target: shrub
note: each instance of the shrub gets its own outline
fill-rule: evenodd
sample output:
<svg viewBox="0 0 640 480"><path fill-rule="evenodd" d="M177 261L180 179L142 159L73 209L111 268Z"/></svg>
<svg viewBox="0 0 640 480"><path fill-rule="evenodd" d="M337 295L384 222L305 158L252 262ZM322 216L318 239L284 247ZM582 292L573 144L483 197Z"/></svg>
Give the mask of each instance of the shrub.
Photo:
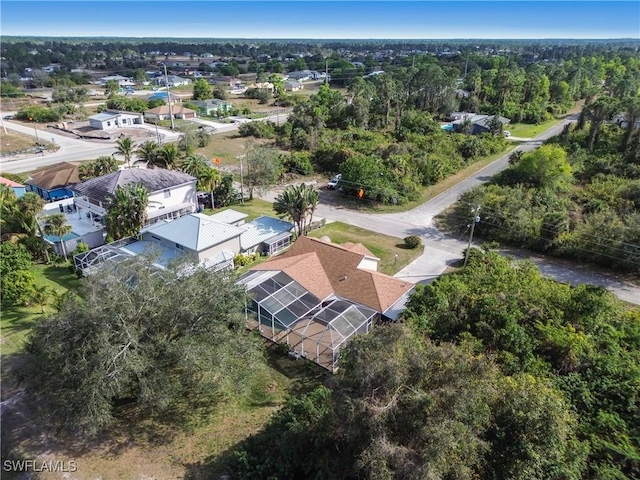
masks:
<svg viewBox="0 0 640 480"><path fill-rule="evenodd" d="M59 121L61 117L58 111L50 108L34 105L23 107L15 114L16 119L41 123L54 122Z"/></svg>
<svg viewBox="0 0 640 480"><path fill-rule="evenodd" d="M234 267L236 268L248 265L256 261L259 257L259 253L254 253L252 254L239 254L234 257Z"/></svg>
<svg viewBox="0 0 640 480"><path fill-rule="evenodd" d="M415 249L419 247L422 243L421 239L419 236L415 235L411 235L405 238L404 239L404 243L406 247L407 248L411 249Z"/></svg>
<svg viewBox="0 0 640 480"><path fill-rule="evenodd" d="M252 136L256 138L274 138L276 133L275 124L269 121L255 121L241 124L238 129L238 134L241 136Z"/></svg>
<svg viewBox="0 0 640 480"><path fill-rule="evenodd" d="M288 157L284 157L283 164L287 172L294 173L302 175L311 175L314 171L313 166L311 162L309 152L292 152Z"/></svg>
<svg viewBox="0 0 640 480"><path fill-rule="evenodd" d="M16 305L27 306L32 300L36 292L36 285L35 276L31 271L25 270L15 270L9 272L3 276L1 285L2 289L2 300Z"/></svg>

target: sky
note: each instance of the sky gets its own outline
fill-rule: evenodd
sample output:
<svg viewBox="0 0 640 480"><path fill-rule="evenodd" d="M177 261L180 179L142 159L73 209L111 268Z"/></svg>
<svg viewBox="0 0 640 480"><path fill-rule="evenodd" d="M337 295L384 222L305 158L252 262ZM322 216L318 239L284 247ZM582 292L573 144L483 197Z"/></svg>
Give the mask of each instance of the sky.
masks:
<svg viewBox="0 0 640 480"><path fill-rule="evenodd" d="M640 38L640 1L555 1L551 0L525 1L514 0L506 1L339 1L333 0L315 1L295 0L291 1L247 0L226 1L136 0L126 1L60 1L2 0L0 26L2 36L83 36L197 38L393 39L508 38L512 39L569 38Z"/></svg>

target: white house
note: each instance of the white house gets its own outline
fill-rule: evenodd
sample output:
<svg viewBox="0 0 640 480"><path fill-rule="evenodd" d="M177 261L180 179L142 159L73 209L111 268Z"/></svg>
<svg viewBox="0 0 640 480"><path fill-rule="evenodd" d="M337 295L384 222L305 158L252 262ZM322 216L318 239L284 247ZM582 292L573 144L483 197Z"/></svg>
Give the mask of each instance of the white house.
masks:
<svg viewBox="0 0 640 480"><path fill-rule="evenodd" d="M104 112L88 117L92 128L103 130L113 130L122 127L130 126L136 124L144 124L144 117L142 113L111 110L105 110Z"/></svg>
<svg viewBox="0 0 640 480"><path fill-rule="evenodd" d="M153 81L156 85L163 86L175 87L179 86L190 85L192 82L192 80L187 78L183 78L173 75L169 75L165 76L159 76L154 78Z"/></svg>
<svg viewBox="0 0 640 480"><path fill-rule="evenodd" d="M135 83L132 78L119 75L114 75L110 76L106 76L99 79L99 85L106 86L109 81L116 81L120 87L127 86L135 86Z"/></svg>
<svg viewBox="0 0 640 480"><path fill-rule="evenodd" d="M125 169L77 184L71 188L74 193L76 208L89 218L96 218L100 219L106 214L109 200L118 187L129 185L141 184L148 191L147 224L152 224L161 220L177 218L196 211L197 205L197 199L196 178L181 172L159 169Z"/></svg>

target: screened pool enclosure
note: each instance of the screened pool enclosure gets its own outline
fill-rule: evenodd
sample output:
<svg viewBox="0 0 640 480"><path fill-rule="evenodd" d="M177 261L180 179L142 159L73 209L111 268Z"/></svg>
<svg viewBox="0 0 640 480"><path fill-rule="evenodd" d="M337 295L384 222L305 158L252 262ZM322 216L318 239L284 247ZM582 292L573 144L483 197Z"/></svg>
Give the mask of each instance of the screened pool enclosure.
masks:
<svg viewBox="0 0 640 480"><path fill-rule="evenodd" d="M339 352L354 335L368 333L378 312L369 308L341 298L333 294L323 299L318 298L282 271L251 271L238 281L245 285L252 299L247 306L247 320L250 327L257 327L263 336L279 344L287 344L296 357L301 356L313 361L333 372L337 370Z"/></svg>

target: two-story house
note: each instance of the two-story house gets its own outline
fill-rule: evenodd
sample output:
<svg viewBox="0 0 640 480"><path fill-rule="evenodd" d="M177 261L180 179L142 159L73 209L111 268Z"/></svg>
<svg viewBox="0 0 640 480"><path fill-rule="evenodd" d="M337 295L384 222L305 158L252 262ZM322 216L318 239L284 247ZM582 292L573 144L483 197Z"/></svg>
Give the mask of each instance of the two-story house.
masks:
<svg viewBox="0 0 640 480"><path fill-rule="evenodd" d="M197 207L197 199L196 178L181 172L159 169L125 169L80 183L72 187L74 194L76 208L90 219L101 218L107 213L108 203L118 187L140 184L149 192L147 212L147 224L152 224L161 220L177 218L189 213L195 212Z"/></svg>

